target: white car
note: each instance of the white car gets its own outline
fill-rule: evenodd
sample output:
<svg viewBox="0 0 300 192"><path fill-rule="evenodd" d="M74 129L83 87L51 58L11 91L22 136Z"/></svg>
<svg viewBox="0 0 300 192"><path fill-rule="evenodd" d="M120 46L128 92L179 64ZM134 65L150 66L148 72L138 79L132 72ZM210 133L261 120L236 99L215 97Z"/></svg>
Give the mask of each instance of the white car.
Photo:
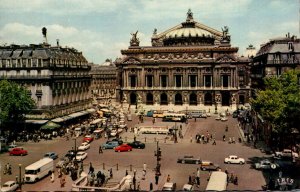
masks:
<svg viewBox="0 0 300 192"><path fill-rule="evenodd" d="M85 142L81 144L78 148L79 151L83 151L89 149L90 148L90 144L86 142Z"/></svg>
<svg viewBox="0 0 300 192"><path fill-rule="evenodd" d="M245 162L244 158L239 158L238 156L234 155L230 155L230 156L225 158L224 163L233 164L245 164Z"/></svg>
<svg viewBox="0 0 300 192"><path fill-rule="evenodd" d="M87 153L85 152L78 152L75 158L76 158L77 161L83 161L86 157L87 159Z"/></svg>
<svg viewBox="0 0 300 192"><path fill-rule="evenodd" d="M221 119L219 120L223 121L227 121L229 119L226 117L221 117Z"/></svg>
<svg viewBox="0 0 300 192"><path fill-rule="evenodd" d="M115 129L111 130L110 135L111 136L113 137L117 135L117 131L118 130Z"/></svg>
<svg viewBox="0 0 300 192"><path fill-rule="evenodd" d="M15 182L17 181L7 181L7 182L3 184L2 188L0 190L2 192L16 191L16 189L20 186Z"/></svg>
<svg viewBox="0 0 300 192"><path fill-rule="evenodd" d="M219 115L214 119L217 120L221 120L221 117Z"/></svg>
<svg viewBox="0 0 300 192"><path fill-rule="evenodd" d="M182 191L194 191L194 189L193 185L188 184L184 184L184 187L183 185Z"/></svg>
<svg viewBox="0 0 300 192"><path fill-rule="evenodd" d="M284 157L289 157L293 156L293 158L299 158L299 154L295 152L293 152L289 149L284 149L284 150L279 152L275 152L274 156L275 154L275 157L281 158Z"/></svg>

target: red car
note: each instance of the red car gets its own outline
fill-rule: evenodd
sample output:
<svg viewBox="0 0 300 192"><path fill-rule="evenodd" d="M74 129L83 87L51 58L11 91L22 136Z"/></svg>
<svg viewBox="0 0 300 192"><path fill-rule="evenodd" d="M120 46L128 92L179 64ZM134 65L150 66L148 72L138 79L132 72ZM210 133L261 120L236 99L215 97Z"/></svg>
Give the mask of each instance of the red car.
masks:
<svg viewBox="0 0 300 192"><path fill-rule="evenodd" d="M126 144L121 144L123 145L120 145L116 147L115 148L115 152L121 152L128 151L132 151L132 147L130 145Z"/></svg>
<svg viewBox="0 0 300 192"><path fill-rule="evenodd" d="M20 156L27 155L28 154L27 150L25 150L22 148L13 148L10 152L9 150L9 155L22 155Z"/></svg>
<svg viewBox="0 0 300 192"><path fill-rule="evenodd" d="M91 135L87 135L83 138L83 142L91 143L94 139Z"/></svg>

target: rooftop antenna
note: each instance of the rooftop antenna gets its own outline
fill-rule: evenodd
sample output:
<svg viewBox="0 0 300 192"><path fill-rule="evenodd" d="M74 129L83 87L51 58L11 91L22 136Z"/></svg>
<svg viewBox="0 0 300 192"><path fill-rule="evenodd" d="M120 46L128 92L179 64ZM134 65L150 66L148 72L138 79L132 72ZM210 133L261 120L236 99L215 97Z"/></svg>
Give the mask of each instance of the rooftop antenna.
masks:
<svg viewBox="0 0 300 192"><path fill-rule="evenodd" d="M42 28L42 32L44 39L44 43L47 44L48 44L47 39L47 28L45 27Z"/></svg>

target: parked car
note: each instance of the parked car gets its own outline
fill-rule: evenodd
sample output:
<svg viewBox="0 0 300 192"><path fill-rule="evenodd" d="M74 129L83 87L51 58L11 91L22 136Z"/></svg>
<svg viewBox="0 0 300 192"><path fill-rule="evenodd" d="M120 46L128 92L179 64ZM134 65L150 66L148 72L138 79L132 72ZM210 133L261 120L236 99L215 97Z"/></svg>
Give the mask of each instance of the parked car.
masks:
<svg viewBox="0 0 300 192"><path fill-rule="evenodd" d="M126 144L121 144L123 145L120 145L116 147L115 148L115 152L121 152L128 151L132 151L132 147L130 145Z"/></svg>
<svg viewBox="0 0 300 192"><path fill-rule="evenodd" d="M112 129L110 132L110 136L113 137L115 137L116 136L118 132L117 129Z"/></svg>
<svg viewBox="0 0 300 192"><path fill-rule="evenodd" d="M162 190L163 191L176 191L176 183L168 182L166 182L163 187Z"/></svg>
<svg viewBox="0 0 300 192"><path fill-rule="evenodd" d="M21 156L29 154L28 153L28 151L23 149L24 148L20 148L16 147L18 148L13 148L10 152L9 150L9 155L20 155Z"/></svg>
<svg viewBox="0 0 300 192"><path fill-rule="evenodd" d="M225 158L224 163L233 164L244 164L245 162L246 161L242 158L237 157L239 156L234 155L230 155L230 156Z"/></svg>
<svg viewBox="0 0 300 192"><path fill-rule="evenodd" d="M79 151L83 151L89 149L90 148L90 144L86 142L85 142L81 144L78 148Z"/></svg>
<svg viewBox="0 0 300 192"><path fill-rule="evenodd" d="M2 192L7 192L16 191L19 186L16 181L8 181L4 183L0 190Z"/></svg>
<svg viewBox="0 0 300 192"><path fill-rule="evenodd" d="M197 158L193 156L189 155L184 155L186 156L180 157L178 158L177 163L188 164L200 164L201 162L200 158Z"/></svg>
<svg viewBox="0 0 300 192"><path fill-rule="evenodd" d="M270 160L266 159L259 162L260 163L255 163L254 165L255 169L274 169L279 168L279 165L275 163L272 163Z"/></svg>
<svg viewBox="0 0 300 192"><path fill-rule="evenodd" d="M18 146L14 144L12 144L8 146L8 151L10 151L14 148L17 148Z"/></svg>
<svg viewBox="0 0 300 192"><path fill-rule="evenodd" d="M78 161L83 161L86 157L87 159L87 153L85 152L78 152L76 155L75 159Z"/></svg>
<svg viewBox="0 0 300 192"><path fill-rule="evenodd" d="M219 115L214 119L217 120L221 120L221 117Z"/></svg>
<svg viewBox="0 0 300 192"><path fill-rule="evenodd" d="M93 136L89 135L87 135L83 138L83 142L85 142L89 143L93 141L94 140Z"/></svg>
<svg viewBox="0 0 300 192"><path fill-rule="evenodd" d="M63 157L59 159L59 160L56 164L56 168L60 168L63 167L63 166L68 164L69 162L69 158L65 158Z"/></svg>
<svg viewBox="0 0 300 192"><path fill-rule="evenodd" d="M239 113L238 110L235 110L232 114L233 119L234 118L237 118Z"/></svg>
<svg viewBox="0 0 300 192"><path fill-rule="evenodd" d="M54 160L58 158L58 155L54 152L49 152L45 154L44 157L45 158L50 158Z"/></svg>
<svg viewBox="0 0 300 192"><path fill-rule="evenodd" d="M285 157L291 158L293 155L293 158L299 158L299 154L295 152L293 152L289 149L285 149L282 151L275 152L274 157L281 158L287 158Z"/></svg>
<svg viewBox="0 0 300 192"><path fill-rule="evenodd" d="M226 117L221 117L221 119L219 120L223 121L227 121L229 119Z"/></svg>
<svg viewBox="0 0 300 192"><path fill-rule="evenodd" d="M199 116L202 118L207 118L207 116L208 118L207 113L203 113Z"/></svg>
<svg viewBox="0 0 300 192"><path fill-rule="evenodd" d="M219 169L220 169L219 165L212 163L214 162L208 161L204 160L206 161L202 161L201 164L200 169L204 171L215 171Z"/></svg>
<svg viewBox="0 0 300 192"><path fill-rule="evenodd" d="M116 141L120 144L119 145L123 144L123 143L122 139L118 138L114 138L108 141Z"/></svg>
<svg viewBox="0 0 300 192"><path fill-rule="evenodd" d="M119 145L118 141L107 141L106 143L102 144L102 148L105 149L112 149L118 146L119 146Z"/></svg>
<svg viewBox="0 0 300 192"><path fill-rule="evenodd" d="M126 143L129 145L133 148L137 148L144 149L145 147L145 143L143 143L140 141L134 141L130 143Z"/></svg>
<svg viewBox="0 0 300 192"><path fill-rule="evenodd" d="M183 191L194 191L194 189L193 185L188 184L184 184L182 190Z"/></svg>
<svg viewBox="0 0 300 192"><path fill-rule="evenodd" d="M73 159L76 155L75 150L69 150L65 156L66 157L70 158L68 159Z"/></svg>

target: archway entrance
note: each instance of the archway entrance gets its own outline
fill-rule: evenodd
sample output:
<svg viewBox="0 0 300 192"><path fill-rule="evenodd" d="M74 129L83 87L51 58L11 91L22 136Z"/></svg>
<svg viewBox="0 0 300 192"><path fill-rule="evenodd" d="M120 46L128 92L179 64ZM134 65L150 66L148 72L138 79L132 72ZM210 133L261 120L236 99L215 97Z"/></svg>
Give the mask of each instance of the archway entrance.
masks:
<svg viewBox="0 0 300 192"><path fill-rule="evenodd" d="M240 104L244 105L245 103L245 96L243 95L239 95L239 104Z"/></svg>
<svg viewBox="0 0 300 192"><path fill-rule="evenodd" d="M206 93L204 97L204 105L210 105L211 107L212 103L212 94L210 93Z"/></svg>
<svg viewBox="0 0 300 192"><path fill-rule="evenodd" d="M168 103L168 98L166 93L162 93L160 96L160 105L167 105Z"/></svg>
<svg viewBox="0 0 300 192"><path fill-rule="evenodd" d="M131 93L130 96L130 104L132 105L136 105L137 101L137 98L135 93Z"/></svg>
<svg viewBox="0 0 300 192"><path fill-rule="evenodd" d="M197 95L195 93L191 93L189 99L189 104L192 105L197 105Z"/></svg>
<svg viewBox="0 0 300 192"><path fill-rule="evenodd" d="M149 105L153 105L153 94L149 93L146 95L146 104Z"/></svg>
<svg viewBox="0 0 300 192"><path fill-rule="evenodd" d="M228 91L223 91L221 92L222 102L222 106L229 106L230 104L230 92Z"/></svg>
<svg viewBox="0 0 300 192"><path fill-rule="evenodd" d="M182 95L179 93L178 92L175 96L175 105L182 105L183 104L182 99Z"/></svg>

